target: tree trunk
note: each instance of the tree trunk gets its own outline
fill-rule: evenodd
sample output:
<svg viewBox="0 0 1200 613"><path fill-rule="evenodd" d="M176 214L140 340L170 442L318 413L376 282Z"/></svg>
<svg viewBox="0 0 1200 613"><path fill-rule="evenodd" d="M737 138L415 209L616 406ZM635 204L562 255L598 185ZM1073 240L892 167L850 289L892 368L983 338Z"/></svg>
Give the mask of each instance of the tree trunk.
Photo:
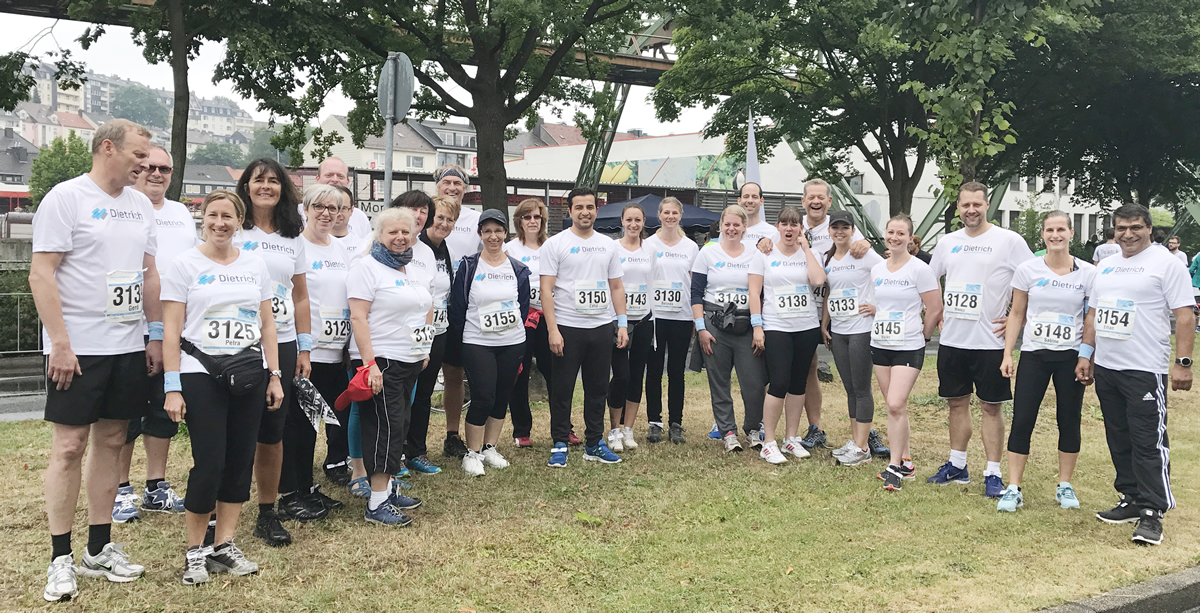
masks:
<svg viewBox="0 0 1200 613"><path fill-rule="evenodd" d="M171 63L173 75L174 103L172 122L171 153L173 160L173 173L166 197L173 200L179 200L183 190L183 183L187 152L187 128L190 106L190 89L188 83L188 40L185 29L182 0L167 0L168 25L171 36Z"/></svg>
<svg viewBox="0 0 1200 613"><path fill-rule="evenodd" d="M499 108L504 101L481 101L476 97L474 107L477 111L477 115L471 118L475 125L477 140L477 153L478 177L484 209L496 209L508 216L507 177L504 165L504 133L507 123L495 112L488 109Z"/></svg>

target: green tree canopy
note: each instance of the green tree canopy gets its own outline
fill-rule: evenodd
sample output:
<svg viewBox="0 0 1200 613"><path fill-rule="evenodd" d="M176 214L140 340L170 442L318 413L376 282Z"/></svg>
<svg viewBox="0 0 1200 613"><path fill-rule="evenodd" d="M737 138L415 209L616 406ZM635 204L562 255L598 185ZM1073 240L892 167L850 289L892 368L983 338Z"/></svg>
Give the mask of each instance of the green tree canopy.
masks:
<svg viewBox="0 0 1200 613"><path fill-rule="evenodd" d="M275 131L264 129L260 129L255 131L252 139L249 145L248 151L245 157L247 161L261 158L269 158L276 159L286 166L290 165L290 157L287 150L282 150L278 149L271 143L271 139L277 135Z"/></svg>
<svg viewBox="0 0 1200 613"><path fill-rule="evenodd" d="M240 147L232 143L210 142L197 147L189 157L188 161L197 164L210 164L230 166L238 169L245 165L245 156Z"/></svg>
<svg viewBox="0 0 1200 613"><path fill-rule="evenodd" d="M89 145L71 129L66 140L61 137L55 137L48 148L43 148L36 158L32 161L29 193L32 203L36 207L48 192L57 184L90 171L92 166L92 157Z"/></svg>
<svg viewBox="0 0 1200 613"><path fill-rule="evenodd" d="M113 95L111 107L111 113L114 117L127 119L143 125L158 128L163 128L167 126L169 117L169 110L158 98L157 94L147 87L139 85L130 85L117 90Z"/></svg>

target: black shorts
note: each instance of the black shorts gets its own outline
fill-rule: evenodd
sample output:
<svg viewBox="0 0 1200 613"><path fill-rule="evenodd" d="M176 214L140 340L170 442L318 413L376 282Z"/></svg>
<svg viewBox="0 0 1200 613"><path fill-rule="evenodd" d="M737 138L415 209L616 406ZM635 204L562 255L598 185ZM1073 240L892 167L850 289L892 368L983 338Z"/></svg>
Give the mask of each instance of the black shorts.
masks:
<svg viewBox="0 0 1200 613"><path fill-rule="evenodd" d="M989 350L970 350L940 345L938 352L937 364L939 379L939 397L949 399L968 396L974 392L981 402L996 404L1012 400L1010 380L1001 375L1000 368L1004 353L1003 349Z"/></svg>
<svg viewBox="0 0 1200 613"><path fill-rule="evenodd" d="M167 439L173 438L178 431L179 424L170 419L164 408L165 401L164 382L164 375L160 374L146 379L148 385L146 394L148 403L146 415L140 419L131 419L128 426L126 444L130 443L136 440L142 434L158 438Z"/></svg>
<svg viewBox="0 0 1200 613"><path fill-rule="evenodd" d="M442 358L443 365L447 365L458 368L463 368L462 353L462 331L448 331L444 352Z"/></svg>
<svg viewBox="0 0 1200 613"><path fill-rule="evenodd" d="M74 377L69 388L65 390L57 390L54 382L47 377L47 393L44 419L49 422L67 425L89 425L101 419L121 420L140 419L147 413L147 387L146 358L144 350L131 353L105 356L77 356L81 374Z"/></svg>
<svg viewBox="0 0 1200 613"><path fill-rule="evenodd" d="M882 367L905 366L914 368L919 370L922 369L925 355L925 348L910 350L894 350L871 347L871 356L873 365Z"/></svg>
<svg viewBox="0 0 1200 613"><path fill-rule="evenodd" d="M266 445L274 445L282 442L289 405L291 398L297 360L297 340L278 344L278 351L280 370L282 374L281 385L284 395L283 402L280 409L273 411L263 409L257 439L258 443ZM263 402L265 407L266 400L264 395Z"/></svg>

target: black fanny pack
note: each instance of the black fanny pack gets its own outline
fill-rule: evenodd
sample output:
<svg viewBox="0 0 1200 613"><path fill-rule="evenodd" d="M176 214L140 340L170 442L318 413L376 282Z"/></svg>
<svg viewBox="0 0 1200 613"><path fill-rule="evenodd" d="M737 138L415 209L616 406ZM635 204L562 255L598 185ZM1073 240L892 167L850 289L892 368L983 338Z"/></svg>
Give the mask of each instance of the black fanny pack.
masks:
<svg viewBox="0 0 1200 613"><path fill-rule="evenodd" d="M749 310L738 311L735 305L731 303L721 307L705 301L704 306L705 319L708 325L719 329L724 332L736 335L746 334L752 329Z"/></svg>
<svg viewBox="0 0 1200 613"><path fill-rule="evenodd" d="M266 379L267 371L263 366L263 355L261 345L258 341L235 354L226 356L213 356L206 354L186 339L181 339L181 348L201 363L209 374L228 387L231 393L236 396L244 395L259 387Z"/></svg>

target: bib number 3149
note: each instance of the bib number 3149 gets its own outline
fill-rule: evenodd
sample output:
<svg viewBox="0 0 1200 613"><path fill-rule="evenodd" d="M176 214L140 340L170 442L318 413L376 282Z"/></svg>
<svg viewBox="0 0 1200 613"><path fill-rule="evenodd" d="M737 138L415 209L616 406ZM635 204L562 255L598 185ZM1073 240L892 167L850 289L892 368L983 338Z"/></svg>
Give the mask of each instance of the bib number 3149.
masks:
<svg viewBox="0 0 1200 613"><path fill-rule="evenodd" d="M135 322L141 320L143 311L143 271L115 271L107 274L107 301L105 309L105 321L112 322Z"/></svg>
<svg viewBox="0 0 1200 613"><path fill-rule="evenodd" d="M589 315L605 315L610 304L608 280L599 281L575 281L575 310L579 313Z"/></svg>

